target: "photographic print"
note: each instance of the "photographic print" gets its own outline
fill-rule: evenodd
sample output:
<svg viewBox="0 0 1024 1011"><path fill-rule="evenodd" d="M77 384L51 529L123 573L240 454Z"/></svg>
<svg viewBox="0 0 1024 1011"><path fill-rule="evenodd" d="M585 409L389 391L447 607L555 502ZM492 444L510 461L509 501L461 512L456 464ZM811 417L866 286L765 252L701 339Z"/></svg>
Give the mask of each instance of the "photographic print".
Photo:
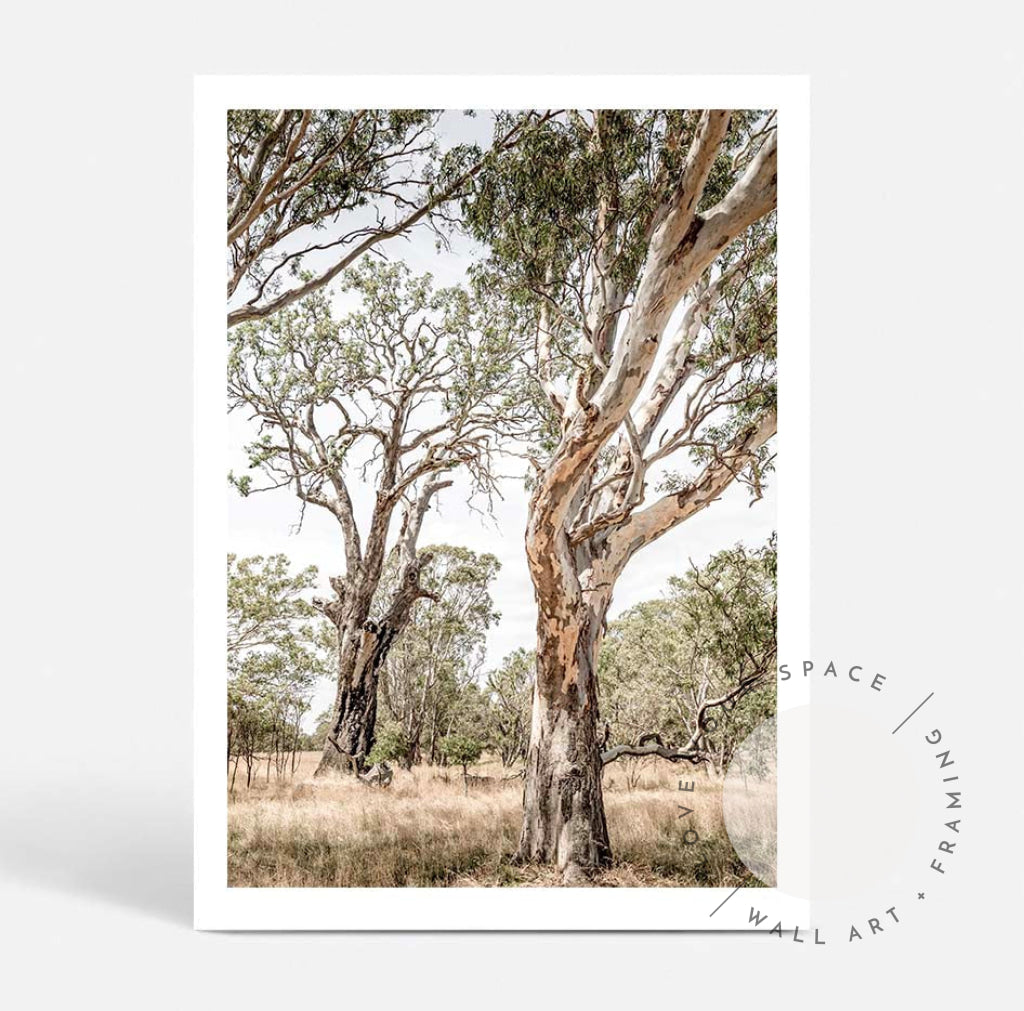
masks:
<svg viewBox="0 0 1024 1011"><path fill-rule="evenodd" d="M776 673L778 643L779 499L779 309L779 109L564 104L419 109L393 106L227 107L220 126L226 224L227 303L221 314L221 406L220 495L223 507L220 783L224 886L231 892L310 890L627 890L772 888L777 884Z"/></svg>
<svg viewBox="0 0 1024 1011"><path fill-rule="evenodd" d="M1020 476L999 436L1018 427L1023 348L1006 302L1021 265L1017 183L1021 64L1013 6L957 17L886 7L833 24L796 5L623 9L615 20L545 4L540 11L356 5L188 10L14 7L8 140L8 425L6 713L14 770L0 779L4 1007L66 1010L96 996L107 1010L291 1006L311 994L347 1005L521 1011L525 993L544 1008L719 1006L872 1011L905 990L930 1011L1006 1003L1022 939L1012 871L994 855L1020 836L1021 806L1007 800L1021 732L1021 680L999 676L1018 657ZM49 713L69 714L81 751L39 739ZM978 337L996 365L968 383L966 343ZM951 404L983 425L921 432ZM978 172L979 148L995 136L1002 170ZM966 283L949 267L958 252L985 258ZM963 495L958 472L985 475L984 495Z"/></svg>

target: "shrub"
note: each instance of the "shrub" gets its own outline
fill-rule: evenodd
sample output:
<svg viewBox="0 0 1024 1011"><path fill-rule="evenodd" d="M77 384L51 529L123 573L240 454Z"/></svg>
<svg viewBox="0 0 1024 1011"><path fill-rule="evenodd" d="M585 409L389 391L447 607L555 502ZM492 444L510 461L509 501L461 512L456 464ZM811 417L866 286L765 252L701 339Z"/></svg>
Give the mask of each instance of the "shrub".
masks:
<svg viewBox="0 0 1024 1011"><path fill-rule="evenodd" d="M410 749L409 743L401 728L396 725L382 727L378 733L374 745L367 759L370 765L380 762L401 761L405 759Z"/></svg>
<svg viewBox="0 0 1024 1011"><path fill-rule="evenodd" d="M455 734L444 738L440 743L440 750L450 763L462 765L464 776L468 776L468 766L478 761L483 753L484 747L483 742L463 734Z"/></svg>

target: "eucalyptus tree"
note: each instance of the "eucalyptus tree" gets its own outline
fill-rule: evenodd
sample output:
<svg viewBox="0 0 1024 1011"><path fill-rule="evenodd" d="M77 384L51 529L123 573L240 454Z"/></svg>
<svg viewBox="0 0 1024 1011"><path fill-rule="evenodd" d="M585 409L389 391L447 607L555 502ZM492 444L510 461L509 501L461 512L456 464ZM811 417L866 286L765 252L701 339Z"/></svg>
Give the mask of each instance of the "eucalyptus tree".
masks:
<svg viewBox="0 0 1024 1011"><path fill-rule="evenodd" d="M343 291L362 300L360 308L337 320L325 291L320 290L265 319L243 324L229 332L229 402L232 409L247 410L259 428L247 449L250 473L229 476L241 495L286 488L299 499L300 509L321 508L337 522L345 573L329 579L335 596L317 603L338 631L338 680L334 719L319 769L360 765L373 746L379 673L391 647L406 625L416 600L434 595L419 580L432 557L416 548L425 515L458 468L468 475L474 492L489 496L495 489L494 459L504 440L521 437L531 422L516 342L481 317L466 291L456 288L435 290L429 276L413 277L404 265L381 265L368 261L344 275ZM377 597L388 555L395 571L384 600ZM355 487L372 492L361 517Z"/></svg>
<svg viewBox="0 0 1024 1011"><path fill-rule="evenodd" d="M597 686L598 653L616 580L637 553L714 501L734 480L744 480L758 496L776 426L774 374L775 305L774 212L776 201L776 131L774 117L766 112L605 111L564 113L545 122L482 173L464 207L468 227L490 247L490 261L479 270L480 286L514 306L519 318L535 326L536 375L549 404L547 440L537 447L526 538L527 555L538 608L536 685L519 860L557 862L567 880L611 861L602 795ZM670 469L679 459L690 462L686 474Z"/></svg>
<svg viewBox="0 0 1024 1011"><path fill-rule="evenodd" d="M549 114L527 112L506 118L487 151L474 144L458 144L444 149L438 134L438 110L246 110L229 110L227 122L227 222L229 326L270 315L324 286L373 248L422 224L443 225L451 202L463 195L489 159L515 145Z"/></svg>
<svg viewBox="0 0 1024 1011"><path fill-rule="evenodd" d="M479 554L460 546L442 545L425 548L433 562L421 578L424 591L431 595L416 605L411 622L391 650L381 678L381 693L390 714L399 727L400 748L390 754L407 769L421 760L421 746L425 730L431 735L431 745L436 744L436 731L444 725L445 712L467 684L473 681L482 658L486 632L499 618L488 588L501 567L497 557L488 553Z"/></svg>

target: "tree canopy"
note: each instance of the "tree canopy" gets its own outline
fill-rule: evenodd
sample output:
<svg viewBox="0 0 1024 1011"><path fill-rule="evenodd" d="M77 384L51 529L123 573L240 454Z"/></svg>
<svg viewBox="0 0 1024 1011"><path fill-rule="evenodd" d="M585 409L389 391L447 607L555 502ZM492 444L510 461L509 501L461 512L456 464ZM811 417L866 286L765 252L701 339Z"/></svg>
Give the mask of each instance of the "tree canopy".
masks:
<svg viewBox="0 0 1024 1011"><path fill-rule="evenodd" d="M621 566L641 547L665 533L738 475L758 492L772 455L766 446L775 418L775 324L774 115L766 112L705 113L675 110L568 111L546 121L515 147L495 158L463 201L466 225L489 253L476 272L477 285L511 307L534 329L535 378L547 394L547 440L535 444L537 468L549 485L542 501L565 503L554 514L572 542L607 541ZM651 504L647 485L666 494ZM676 470L682 460L691 473Z"/></svg>
<svg viewBox="0 0 1024 1011"><path fill-rule="evenodd" d="M514 146L548 115L531 111L504 116L487 151L474 144L444 145L437 127L443 113L436 110L248 110L229 110L227 126L227 221L229 326L269 316L327 284L366 253L422 223L443 229L449 203L462 196L491 157Z"/></svg>
<svg viewBox="0 0 1024 1011"><path fill-rule="evenodd" d="M777 123L771 110L601 110L494 112L491 147L440 144L437 112L247 112L235 120L229 198L230 298L245 276L255 295L230 318L229 398L232 408L251 410L259 432L248 446L249 472L231 478L242 495L282 488L337 518L344 548L346 574L330 578L335 599L314 602L337 627L339 656L336 714L322 765L337 752L358 765L373 746L378 677L384 672L391 713L410 757L416 755L428 696L436 717L440 686L475 668L476 644L490 619L486 564L461 588L449 567L459 549L419 550L424 515L458 470L469 475L474 495L500 493L498 461L528 459L526 557L538 612L535 648L505 658L485 689L471 676L456 697L477 728L452 717L442 739L497 743L504 761L522 753L522 701L532 698L520 860L557 863L569 880L612 859L600 779L604 763L655 754L673 761L723 762L739 729L725 713L761 690L774 650L774 547L721 553L706 569L675 580L665 601L646 603L618 621L601 660L616 583L633 557L740 484L756 502L773 465L776 427L776 241ZM436 289L430 278L362 255L419 224L459 232L477 245L467 285ZM351 490L357 481L372 488L375 500L365 523L356 517ZM457 619L449 607L472 600L485 610ZM615 720L598 726L602 694ZM433 564L449 583L429 588ZM331 232L327 243L309 239L321 227Z"/></svg>
<svg viewBox="0 0 1024 1011"><path fill-rule="evenodd" d="M517 364L521 351L513 338L482 318L482 309L460 288L435 289L429 275L415 278L403 264L368 263L345 274L340 289L357 297L361 307L337 319L326 292L319 291L267 319L235 328L229 333L229 407L250 411L260 434L247 448L250 470L265 475L257 484L250 473L230 476L241 495L280 488L290 488L302 502L326 508L342 526L349 570L357 569L365 554L348 483L376 480L380 504L367 533L367 551L383 553L391 512L401 501L414 501L414 508L426 508L432 495L444 487L437 477L460 466L467 468L481 492L493 489L492 462L497 450L529 429L534 419L521 394L527 382Z"/></svg>

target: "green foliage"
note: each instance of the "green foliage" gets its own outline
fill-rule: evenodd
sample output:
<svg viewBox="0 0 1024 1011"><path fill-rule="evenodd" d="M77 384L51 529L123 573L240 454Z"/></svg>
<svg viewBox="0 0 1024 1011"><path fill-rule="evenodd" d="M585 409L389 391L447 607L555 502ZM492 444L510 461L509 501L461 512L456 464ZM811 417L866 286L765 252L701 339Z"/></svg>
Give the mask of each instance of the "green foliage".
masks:
<svg viewBox="0 0 1024 1011"><path fill-rule="evenodd" d="M489 696L489 741L498 753L504 767L526 758L529 741L533 689L536 667L536 651L520 648L507 655L496 668L488 674L487 689Z"/></svg>
<svg viewBox="0 0 1024 1011"><path fill-rule="evenodd" d="M317 716L315 725L313 730L308 736L312 742L311 746L308 750L317 750L321 748L328 734L332 729L336 718L333 707L324 710Z"/></svg>
<svg viewBox="0 0 1024 1011"><path fill-rule="evenodd" d="M682 578L674 577L670 580L671 592L684 601L684 628L705 647L705 654L714 660L718 666L741 678L773 661L776 644L776 616L777 542L773 534L766 544L751 550L741 545L717 553L702 570L694 568Z"/></svg>
<svg viewBox="0 0 1024 1011"><path fill-rule="evenodd" d="M664 127L659 113L604 110L593 119L577 111L548 121L525 141L495 160L482 174L474 193L463 202L467 223L477 239L488 242L496 262L516 270L515 282L530 290L540 288L550 270L560 278L572 273L579 259L594 245L598 227L596 218L602 196L612 195L632 232L625 244L632 254L624 256L616 266L616 280L627 281L643 241L642 231L657 195L654 175L664 141L655 134Z"/></svg>
<svg viewBox="0 0 1024 1011"><path fill-rule="evenodd" d="M495 556L452 545L435 545L422 549L420 556L431 560L421 572L420 584L431 596L417 602L410 622L389 653L380 684L381 697L387 712L400 728L407 747L403 764L409 765L420 755L421 744L427 748L445 734L466 728L478 730L486 724L486 702L476 682L480 670L486 632L499 619L489 589L501 565ZM390 587L398 576L394 558L390 559L375 606L378 613L390 595Z"/></svg>
<svg viewBox="0 0 1024 1011"><path fill-rule="evenodd" d="M253 410L260 423L257 437L245 447L249 470L262 472L266 480L257 486L250 474L228 478L242 495L289 486L311 501L358 469L359 480L367 480L367 454L380 474L388 472L382 461L397 455L408 469L419 459L430 458L429 472L465 465L481 489L491 490L490 459L500 446L534 429L537 409L523 392L530 384L519 364L523 351L520 335L505 328L482 300L457 287L436 289L430 275L414 276L404 264L367 261L341 275L340 290L358 297L360 308L336 319L327 289L322 289L265 319L241 324L229 331L228 384L229 408Z"/></svg>
<svg viewBox="0 0 1024 1011"><path fill-rule="evenodd" d="M229 226L245 227L232 244L230 264L234 286L245 276L253 302L280 292L285 278L302 275L306 254L319 248L348 247L368 233L363 217L371 201L378 212L389 205L396 216L403 216L412 204L426 205L441 191L459 195L458 181L481 153L475 145L461 144L443 149L435 130L442 113L436 110L288 110L282 120L280 110L230 110L227 117ZM313 235L303 243L283 241L303 229ZM329 237L323 235L329 224L334 226Z"/></svg>
<svg viewBox="0 0 1024 1011"><path fill-rule="evenodd" d="M405 761L410 751L410 742L399 725L389 722L377 725L375 742L367 760L370 765L380 762Z"/></svg>
<svg viewBox="0 0 1024 1011"><path fill-rule="evenodd" d="M377 485L378 499L399 502L432 474L464 466L478 491L495 491L494 455L513 445L517 454L551 454L563 439L563 420L538 382L538 327L544 310L551 339L551 374L563 390L595 390L614 346L615 329L634 298L665 197L678 178L700 114L681 110L571 110L534 118L515 144L494 151L470 180L462 175L482 154L471 144L443 150L434 133L439 114L429 110L314 113L292 163L303 184L277 211L258 218L232 252L260 298L273 293L286 275L314 281L302 254L274 253L275 228L318 230L341 213L389 204L396 212L457 185L462 219L438 214L485 247L469 287L436 288L430 276L414 276L404 264L366 259L339 276L335 292L321 289L265 318L229 331L230 407L252 411L260 426L246 447L248 473L228 477L242 496L280 487L337 512L350 479ZM699 731L705 746L724 756L742 731L742 721L772 707L774 687L752 689L735 708L715 713L715 730L695 725L700 699L738 682L765 663L774 646L774 548L722 552L703 570L672 581L665 599L641 603L612 625L601 661L602 708L619 740L654 731L679 742ZM450 742L466 740L495 748L507 764L525 755L533 671L533 655L522 649L506 657L481 688L484 637L497 617L488 589L499 566L493 556L436 546L421 581L434 598L417 603L411 627L395 642L382 677L383 714L375 755L414 762L425 734L449 757ZM680 358L679 384L690 384L663 419L668 431L646 432L640 455L652 457L648 486L674 492L690 487L691 477L664 469L671 451L701 467L713 461L776 402L775 215L770 215L725 247L695 288L729 277ZM315 638L297 628L313 618L279 570L267 599L293 601L276 638L239 647L236 698L255 711L282 686L297 692L319 663ZM703 213L726 195L749 163L765 114L753 111L734 114L697 209ZM249 109L229 116L229 149L238 164L229 179L229 203L253 187L242 169L278 114ZM624 454L613 436L587 480L597 488ZM762 477L771 467L771 450L764 446L742 476L759 496ZM594 319L595 289L616 288L607 320ZM523 113L497 113L495 138L516 130ZM384 608L396 573L392 564L374 598L375 616ZM267 172L288 157L285 133L271 146ZM358 308L340 315L335 294ZM330 243L343 249L347 239L341 229Z"/></svg>
<svg viewBox="0 0 1024 1011"><path fill-rule="evenodd" d="M550 383L565 392L596 389L605 366L613 353L620 308L633 302L666 196L676 184L699 123L699 110L568 110L545 121L513 147L490 160L463 201L465 228L487 248L487 257L472 270L477 291L489 300L494 314L513 321L526 338L540 327L542 306L547 312L546 332L550 335ZM724 293L706 316L687 357L687 369L694 410L678 440L661 446L660 459L679 448L699 467L715 459L775 403L775 217L771 214L723 249L704 281L732 272ZM735 111L704 188L697 211L706 211L730 192L759 146L754 141L767 120L766 112ZM553 452L561 436L561 413L543 396L535 369L531 399L539 421L532 451L542 456ZM762 478L771 468L772 452L764 447L740 476L760 496ZM686 488L687 478L673 471L652 476L651 485L667 492ZM602 316L600 308L611 298L610 316Z"/></svg>
<svg viewBox="0 0 1024 1011"><path fill-rule="evenodd" d="M478 762L484 750L484 741L462 734L455 734L446 737L441 741L440 751L451 764L462 765L464 772L468 772L468 766Z"/></svg>
<svg viewBox="0 0 1024 1011"><path fill-rule="evenodd" d="M302 595L316 586L317 570L313 565L292 575L288 558L284 555L238 557L230 552L227 557L228 646L229 656L237 656L247 650L266 646L281 647L297 637L312 639L315 633L310 623L318 613Z"/></svg>
<svg viewBox="0 0 1024 1011"><path fill-rule="evenodd" d="M229 553L227 561L227 647L228 755L246 761L248 782L258 753L265 753L268 766L274 761L279 775L285 771L288 757L302 746L301 720L308 709L318 681L329 674L333 655L330 634L304 595L316 585L316 568L310 567L292 574L286 555L239 557Z"/></svg>
<svg viewBox="0 0 1024 1011"><path fill-rule="evenodd" d="M553 299L568 319L582 320L578 299L607 221L601 220L601 212L615 216L616 250L609 277L628 291L635 287L645 257L652 218L679 171L698 122L699 112L680 110L602 110L596 113L571 110L532 130L520 143L491 160L462 204L467 228L476 239L488 244L491 281L500 279L504 288L531 296L534 306L544 294ZM705 190L701 210L721 199L746 165L744 160L734 161L761 115L753 111L736 113ZM499 114L498 131L511 114Z"/></svg>
<svg viewBox="0 0 1024 1011"><path fill-rule="evenodd" d="M776 548L774 537L755 550L740 546L717 553L704 568L670 579L667 595L635 605L610 625L600 660L603 717L608 720L614 742L636 742L641 735L654 732L678 747L697 735L701 747L712 755L719 768L728 762L735 747L757 724L775 712L776 608ZM703 727L696 726L700 705L748 682L752 686L733 702L706 711Z"/></svg>

